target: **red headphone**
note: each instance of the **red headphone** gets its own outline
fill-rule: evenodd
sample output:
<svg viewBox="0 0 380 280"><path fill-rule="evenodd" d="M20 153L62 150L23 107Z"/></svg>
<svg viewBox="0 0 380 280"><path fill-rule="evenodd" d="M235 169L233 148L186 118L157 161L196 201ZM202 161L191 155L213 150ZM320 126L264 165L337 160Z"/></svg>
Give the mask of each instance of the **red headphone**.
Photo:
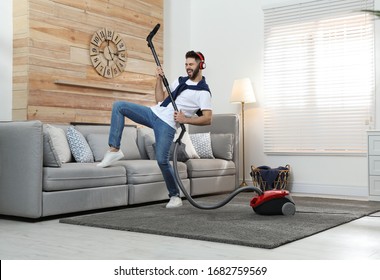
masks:
<svg viewBox="0 0 380 280"><path fill-rule="evenodd" d="M206 68L206 65L204 57L202 53L198 52L196 52L196 53L200 59L201 60L199 66L201 70L202 68L202 70Z"/></svg>

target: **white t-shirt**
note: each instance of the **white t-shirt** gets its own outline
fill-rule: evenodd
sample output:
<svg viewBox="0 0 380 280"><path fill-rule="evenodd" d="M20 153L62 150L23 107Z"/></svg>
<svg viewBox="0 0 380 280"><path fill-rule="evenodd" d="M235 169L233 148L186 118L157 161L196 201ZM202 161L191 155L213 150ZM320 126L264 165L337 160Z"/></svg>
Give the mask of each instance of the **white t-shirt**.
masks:
<svg viewBox="0 0 380 280"><path fill-rule="evenodd" d="M201 91L186 89L178 95L175 101L178 108L178 110L184 113L186 117L192 117L199 109L204 110L212 110L211 98L211 94L207 91L201 90ZM151 107L152 111L162 120L168 124L175 129L179 126L174 120L174 109L172 103L169 103L166 108L159 105L163 102L160 102L156 105ZM170 87L173 92L179 84L178 78L176 81L174 81ZM186 84L191 85L195 85L198 83L191 81L189 78L186 82Z"/></svg>

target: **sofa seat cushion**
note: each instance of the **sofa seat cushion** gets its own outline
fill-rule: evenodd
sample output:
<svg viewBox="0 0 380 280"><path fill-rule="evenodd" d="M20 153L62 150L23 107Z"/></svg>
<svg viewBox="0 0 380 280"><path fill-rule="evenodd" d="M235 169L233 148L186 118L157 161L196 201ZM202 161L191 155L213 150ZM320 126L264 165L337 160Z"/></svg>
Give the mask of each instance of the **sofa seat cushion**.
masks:
<svg viewBox="0 0 380 280"><path fill-rule="evenodd" d="M61 166L61 168L44 167L43 174L43 191L54 191L101 187L108 186L125 185L127 181L124 167L118 166L114 166L106 168L100 168L96 166L96 163L66 163Z"/></svg>
<svg viewBox="0 0 380 280"><path fill-rule="evenodd" d="M128 180L128 184L142 184L155 182L159 182L163 181L163 177L160 169L157 163L157 161L153 160L122 160L115 163L115 166L122 166L125 168ZM186 165L182 162L178 162L178 168L179 174L181 179L187 178L187 170Z"/></svg>
<svg viewBox="0 0 380 280"><path fill-rule="evenodd" d="M236 171L235 163L233 161L229 161L221 159L189 159L186 163L189 178L210 177L218 176L235 175Z"/></svg>

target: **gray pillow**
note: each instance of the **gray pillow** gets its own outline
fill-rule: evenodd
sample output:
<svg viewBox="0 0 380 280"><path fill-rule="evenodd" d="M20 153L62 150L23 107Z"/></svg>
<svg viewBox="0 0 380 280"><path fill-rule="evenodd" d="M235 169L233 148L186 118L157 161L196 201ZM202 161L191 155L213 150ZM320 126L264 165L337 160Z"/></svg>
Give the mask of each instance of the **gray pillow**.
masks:
<svg viewBox="0 0 380 280"><path fill-rule="evenodd" d="M189 155L187 154L186 145L187 144L181 143L177 150L177 160L182 162L186 162L189 158L190 159ZM176 144L177 143L173 142L170 149L170 160L173 160L174 152L174 148Z"/></svg>
<svg viewBox="0 0 380 280"><path fill-rule="evenodd" d="M60 160L56 150L55 149L51 138L49 133L44 129L43 134L43 166L48 167L61 167L62 164Z"/></svg>
<svg viewBox="0 0 380 280"><path fill-rule="evenodd" d="M154 138L154 133L152 129L147 127L139 127L137 130L137 139L138 147L140 148L141 158L144 159L149 159L149 156L146 149L146 145L145 141L146 141L145 137L148 136L150 136Z"/></svg>
<svg viewBox="0 0 380 280"><path fill-rule="evenodd" d="M217 158L228 160L232 160L233 158L233 147L234 147L233 143L234 139L234 135L232 134L211 134L211 142L213 153L213 155Z"/></svg>
<svg viewBox="0 0 380 280"><path fill-rule="evenodd" d="M146 134L144 138L144 142L145 150L147 154L149 159L151 160L155 160L156 159L155 152L155 146L154 148L155 141L154 136L149 134Z"/></svg>

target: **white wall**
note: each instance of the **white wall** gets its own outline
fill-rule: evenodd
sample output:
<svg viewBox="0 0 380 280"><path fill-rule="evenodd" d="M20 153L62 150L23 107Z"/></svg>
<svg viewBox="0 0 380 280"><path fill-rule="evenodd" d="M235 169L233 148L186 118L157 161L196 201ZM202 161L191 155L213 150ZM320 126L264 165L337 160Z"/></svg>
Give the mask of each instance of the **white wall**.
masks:
<svg viewBox="0 0 380 280"><path fill-rule="evenodd" d="M0 39L0 67L1 71L0 80L0 121L8 121L12 119L12 45L13 38L12 9L12 0L4 0L0 2L0 24L2 32Z"/></svg>
<svg viewBox="0 0 380 280"><path fill-rule="evenodd" d="M199 0L183 1L165 0L165 20L170 20L171 35L179 37L166 39L165 44L165 50L174 50L173 42L184 39L186 43L182 43L183 50L176 49L176 58L172 57L172 52L166 54L166 61L170 61L171 75L174 77L179 74L176 64L182 65L182 57L178 58L178 53L183 53L189 49L199 50L203 52L206 58L207 68L204 72L213 94L214 113L240 113L240 106L236 104L230 104L229 99L234 79L247 77L251 78L258 102L254 104L246 104L245 119L246 180L250 180L249 168L252 163L257 166L264 165L276 166L290 164L292 168L292 187L295 192L315 193L337 195L368 196L367 157L333 156L268 156L263 153L263 91L262 87L263 77L263 15L262 6L266 7L289 2L289 0L265 0L257 1L247 0L231 1L209 0ZM187 34L182 37L180 29L184 24L190 27L190 36ZM188 4L179 4L176 2L191 3L190 10ZM190 15L190 19L182 17L183 14Z"/></svg>
<svg viewBox="0 0 380 280"><path fill-rule="evenodd" d="M191 26L190 22L191 18L191 2L187 0L164 0L164 62L163 64L165 75L170 83L180 75L185 75L185 52L191 48L191 41L190 34Z"/></svg>

